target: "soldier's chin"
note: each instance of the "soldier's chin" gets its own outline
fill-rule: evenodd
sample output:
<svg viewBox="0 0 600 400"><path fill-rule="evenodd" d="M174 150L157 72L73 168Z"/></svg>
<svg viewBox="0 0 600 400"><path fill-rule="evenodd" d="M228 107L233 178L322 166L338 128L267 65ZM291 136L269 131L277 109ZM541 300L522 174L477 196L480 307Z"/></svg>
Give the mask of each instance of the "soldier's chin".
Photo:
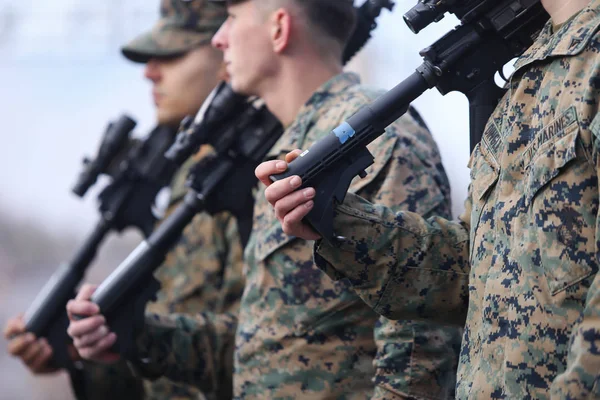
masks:
<svg viewBox="0 0 600 400"><path fill-rule="evenodd" d="M173 112L169 110L162 110L158 107L156 114L157 124L162 125L167 125L177 127L186 115L181 116L177 113Z"/></svg>
<svg viewBox="0 0 600 400"><path fill-rule="evenodd" d="M247 85L243 84L244 83L239 80L241 79L236 79L233 77L231 77L230 82L230 84L234 92L235 92L242 95L249 96L253 95L253 94L249 89Z"/></svg>

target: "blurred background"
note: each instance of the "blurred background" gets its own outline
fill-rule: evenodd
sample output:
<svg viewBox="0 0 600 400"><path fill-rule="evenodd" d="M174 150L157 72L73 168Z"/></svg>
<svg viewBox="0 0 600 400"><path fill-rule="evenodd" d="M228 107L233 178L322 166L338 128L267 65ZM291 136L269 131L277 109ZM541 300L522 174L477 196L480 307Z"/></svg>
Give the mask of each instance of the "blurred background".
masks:
<svg viewBox="0 0 600 400"><path fill-rule="evenodd" d="M150 27L158 16L158 0L106 0L99 2L80 0L0 0L0 112L2 124L0 131L0 325L27 308L41 287L61 262L69 259L98 219L96 196L104 182L100 181L82 201L69 191L81 168L81 160L84 155L94 155L107 123L125 112L138 121L137 135L145 136L154 125L150 87L143 77L143 67L128 62L120 55L119 46ZM365 83L389 90L420 65L419 50L433 42L458 22L449 16L415 36L403 23L402 14L415 4L415 0L397 0L393 14L384 11L371 41L347 68L361 74ZM469 156L468 103L461 94L451 94L444 97L432 89L414 104L424 117L439 145L452 186L454 216L462 211L468 183L467 161ZM72 398L67 378L63 373L43 378L31 376L20 363L6 355L6 341L0 338L0 400L24 399L41 400ZM87 276L87 281L99 283L123 259L142 237L136 231L112 236L102 248Z"/></svg>

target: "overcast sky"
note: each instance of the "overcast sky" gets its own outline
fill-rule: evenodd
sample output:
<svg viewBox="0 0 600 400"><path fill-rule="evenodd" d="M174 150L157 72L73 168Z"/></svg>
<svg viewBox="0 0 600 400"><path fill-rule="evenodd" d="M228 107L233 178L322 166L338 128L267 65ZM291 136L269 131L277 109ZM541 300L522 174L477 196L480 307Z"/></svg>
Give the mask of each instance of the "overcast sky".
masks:
<svg viewBox="0 0 600 400"><path fill-rule="evenodd" d="M20 217L27 217L47 227L84 233L88 231L97 216L93 194L89 193L83 203L69 192L79 170L82 156L93 152L108 121L124 112L130 113L138 122L138 134L146 134L153 124L150 88L143 78L141 68L123 59L118 51L118 46L150 26L157 15L157 7L147 0L116 0L97 2L85 0L0 0L0 108L2 115L0 157L1 207ZM418 52L455 25L456 19L447 18L418 35L412 34L403 23L401 15L413 5L412 1L398 0L393 14L385 11L370 43L350 65L350 69L361 71L365 82L388 90L412 72L421 62ZM444 97L432 89L414 104L425 118L441 148L445 166L451 179L455 214L461 211L468 181L468 106L462 95L454 94Z"/></svg>

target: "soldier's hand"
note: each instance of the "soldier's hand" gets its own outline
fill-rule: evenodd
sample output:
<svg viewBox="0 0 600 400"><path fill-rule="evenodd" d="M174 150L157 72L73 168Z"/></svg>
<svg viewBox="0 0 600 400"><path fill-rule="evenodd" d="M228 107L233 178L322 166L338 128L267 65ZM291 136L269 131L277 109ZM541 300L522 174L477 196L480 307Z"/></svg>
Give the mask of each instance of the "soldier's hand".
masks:
<svg viewBox="0 0 600 400"><path fill-rule="evenodd" d="M53 350L45 338L36 338L34 334L25 331L25 325L22 316L9 319L4 329L4 336L8 341L8 352L13 356L21 359L21 360L33 374L46 374L58 371L58 368L50 366Z"/></svg>
<svg viewBox="0 0 600 400"><path fill-rule="evenodd" d="M68 335L73 339L73 343L77 351L82 358L95 361L107 363L116 362L120 358L119 354L109 351L116 341L117 337L115 333L111 332L106 324L106 320L100 313L99 307L94 303L89 301L97 286L85 284L81 289L74 300L67 302L67 311L70 321L67 331Z"/></svg>
<svg viewBox="0 0 600 400"><path fill-rule="evenodd" d="M301 190L297 190L302 184L301 178L297 176L292 176L276 182L271 182L270 176L284 172L287 168L287 164L295 159L301 154L301 150L295 150L287 154L285 162L280 160L267 161L260 164L255 170L255 174L260 181L266 185L265 196L268 202L273 206L277 218L280 222L285 233L294 236L309 240L315 240L320 238L320 235L315 232L309 225L302 222L302 220L310 211L314 205L313 199L316 193L314 188L306 188Z"/></svg>

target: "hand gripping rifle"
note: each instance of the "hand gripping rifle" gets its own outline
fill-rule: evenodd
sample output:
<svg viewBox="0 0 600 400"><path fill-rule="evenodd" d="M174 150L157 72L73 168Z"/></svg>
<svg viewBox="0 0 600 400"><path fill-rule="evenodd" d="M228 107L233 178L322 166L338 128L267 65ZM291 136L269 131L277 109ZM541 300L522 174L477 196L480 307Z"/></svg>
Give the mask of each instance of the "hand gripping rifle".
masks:
<svg viewBox="0 0 600 400"><path fill-rule="evenodd" d="M257 181L253 171L281 136L283 128L260 100L244 97L234 93L228 85L221 83L208 98L200 110L195 121L187 124L165 156L179 163L195 153L202 144L210 144L214 150L213 154L202 159L191 169L188 179L189 190L183 201L157 228L96 290L91 300L99 305L102 314L106 316L109 326L119 337L115 350L134 362L138 361L134 341L142 326L146 303L154 298L161 284L152 275L163 262L166 254L179 238L185 226L189 224L195 214L204 211L213 214L223 211L229 211L236 217L244 245L250 233L254 200L252 193ZM347 48L345 58L349 59L363 46L370 36L370 31L376 26L374 22L382 8L390 8L392 4L389 0L370 0L358 10L359 19L370 28L355 31L354 48Z"/></svg>
<svg viewBox="0 0 600 400"><path fill-rule="evenodd" d="M290 164L287 172L270 177L276 180L298 174L302 179L304 187L315 187L317 192L313 208L305 219L326 241L334 240L333 225L334 205L342 203L352 179L356 176L364 177L366 168L373 163L373 157L366 146L384 132L385 128L408 110L410 103L427 90L435 86L443 95L452 91L458 91L468 96L471 106L471 147L479 141L485 125L502 93L493 82L494 76L507 62L523 53L533 42L548 19L547 15L539 0L423 0L406 15L405 19L415 32L421 29L429 23L440 19L446 11L451 12L461 19L461 24L433 44L420 52L425 61L412 75L369 105L364 107L322 139L315 143Z"/></svg>
<svg viewBox="0 0 600 400"><path fill-rule="evenodd" d="M73 366L67 350L70 340L66 333L68 322L65 307L68 300L73 297L75 289L83 277L84 273L95 257L98 248L108 233L112 230L121 231L128 227L136 227L142 231L145 236L149 236L156 221L152 211L153 202L158 192L169 183L174 171L171 166L161 161L163 152L172 144L175 134L173 129L163 126L156 127L144 140L136 141L130 140L130 134L137 123L123 114L116 122L109 124L94 160L84 159L84 168L73 188L73 192L82 197L95 182L100 174L110 175L112 180L98 196L100 217L94 229L70 261L61 266L52 276L42 289L25 314L24 318L27 331L33 333L38 337L45 337L54 350L53 365L71 370Z"/></svg>
<svg viewBox="0 0 600 400"><path fill-rule="evenodd" d="M102 314L106 316L109 325L118 335L117 350L126 357L135 359L134 340L142 324L147 301L153 300L161 285L152 274L162 264L167 253L178 240L183 230L197 213L204 211L213 214L226 210L230 212L239 220L252 211L252 189L256 183L253 173L254 169L279 138L282 131L281 125L264 106L248 99L246 107L241 114L229 116L226 129L219 129L219 135L210 135L206 143L214 147L214 154L205 157L191 168L188 180L189 189L183 200L168 217L161 222L153 233L134 250L96 290L91 300L99 305ZM216 90L215 100L234 94L228 86L222 83ZM180 152L168 151L169 156L179 156ZM192 126L189 134L194 134L196 128Z"/></svg>

